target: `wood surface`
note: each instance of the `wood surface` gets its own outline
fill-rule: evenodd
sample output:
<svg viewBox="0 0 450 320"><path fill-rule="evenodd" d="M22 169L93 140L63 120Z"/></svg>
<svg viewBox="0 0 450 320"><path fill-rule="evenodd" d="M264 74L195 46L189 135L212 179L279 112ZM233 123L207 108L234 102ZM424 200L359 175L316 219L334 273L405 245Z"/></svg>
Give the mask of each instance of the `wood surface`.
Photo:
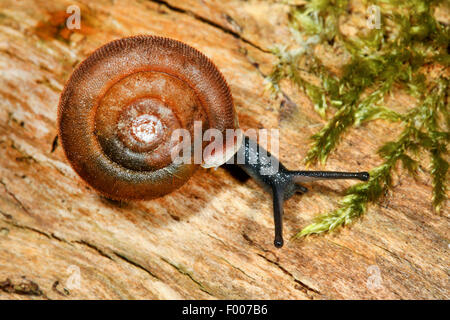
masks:
<svg viewBox="0 0 450 320"><path fill-rule="evenodd" d="M76 65L97 47L114 39L137 34L151 34L174 38L194 46L212 59L223 73L231 88L242 128L280 128L279 157L288 168L304 168L303 160L308 149L310 135L318 131L325 122L315 112L309 99L286 80L282 85L284 94L273 97L265 88L264 76L269 73L276 60L269 50L274 44L288 44L292 42L287 23L288 5L267 1L174 0L160 1L87 1L42 0L28 1L1 0L0 5L0 299L414 299L448 299L450 295L449 270L449 217L448 202L444 203L440 216L433 212L431 206L431 183L428 166L421 167L417 179L412 179L401 167L395 177L393 189L360 220L336 233L289 241L281 250L273 247L273 219L271 198L251 180L241 181L224 169L201 169L178 191L156 200L135 202L113 202L100 197L80 179L70 167L56 138L57 105L62 88ZM325 166L327 170L366 171L382 162L375 152L384 142L394 139L402 127L379 120L349 131ZM356 182L342 181L309 183L310 192L303 196L297 195L285 203L284 227L286 241L319 214L335 209L346 188ZM67 7L73 3L81 8L81 30L68 30L64 27ZM412 107L413 99L397 91L388 101L390 106L405 110ZM338 69L343 57L332 55L326 60L330 68ZM73 281L78 272L80 281L78 287Z"/></svg>

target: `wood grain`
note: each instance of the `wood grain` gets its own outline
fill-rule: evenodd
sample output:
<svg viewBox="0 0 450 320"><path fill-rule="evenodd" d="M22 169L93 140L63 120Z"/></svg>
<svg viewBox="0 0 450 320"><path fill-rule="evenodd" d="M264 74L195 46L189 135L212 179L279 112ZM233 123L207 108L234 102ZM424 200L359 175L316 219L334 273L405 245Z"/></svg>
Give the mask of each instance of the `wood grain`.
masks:
<svg viewBox="0 0 450 320"><path fill-rule="evenodd" d="M449 276L449 218L448 201L439 216L431 210L431 183L426 166L414 181L400 167L392 191L377 205L371 206L365 217L337 233L288 242L281 250L274 249L271 199L252 181L240 182L224 169L199 171L179 190L158 200L135 202L113 202L100 197L80 180L68 164L56 139L56 120L59 95L73 68L98 46L120 37L139 34L151 34L170 37L183 41L202 51L216 63L230 85L242 128L280 128L280 158L288 168L303 168L302 161L308 149L309 136L317 131L324 122L314 111L311 102L288 82L282 83L286 96L273 97L265 89L264 77L277 59L268 51L272 44L291 42L286 22L288 6L266 1L209 1L203 0L169 1L21 1L5 0L0 3L0 299L303 299L448 299L450 295ZM381 162L375 151L381 144L393 138L402 128L377 120L350 131L325 165L328 170L367 170ZM309 185L311 192L303 196L295 196L285 204L285 233L288 238L312 221L316 215L335 208L345 189L355 182L323 182ZM80 5L83 29L69 32L64 28L66 8L72 4ZM413 99L397 92L388 103L410 109ZM80 270L81 286L73 288L69 282L74 270ZM375 288L370 285L374 268L380 271L381 283Z"/></svg>

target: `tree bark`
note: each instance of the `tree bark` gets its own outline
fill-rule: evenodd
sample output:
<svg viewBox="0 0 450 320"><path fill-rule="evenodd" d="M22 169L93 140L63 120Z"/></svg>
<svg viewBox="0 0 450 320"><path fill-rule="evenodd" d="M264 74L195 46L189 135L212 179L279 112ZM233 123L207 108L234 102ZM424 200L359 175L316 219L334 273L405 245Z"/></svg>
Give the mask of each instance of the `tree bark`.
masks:
<svg viewBox="0 0 450 320"><path fill-rule="evenodd" d="M162 198L150 201L114 202L100 197L76 175L69 165L58 142L56 122L59 94L75 66L97 47L114 39L137 34L151 34L174 38L194 46L212 59L223 73L231 88L242 128L280 128L279 158L288 168L300 170L312 135L324 124L305 95L287 81L283 82L284 94L274 97L265 88L264 76L268 74L277 60L269 49L275 44L292 43L287 23L288 5L262 1L202 1L198 0L136 1L18 1L3 0L0 7L0 299L348 299L449 299L449 219L448 202L444 203L440 216L431 209L431 182L428 168L422 168L415 180L399 167L392 191L377 204L371 206L363 218L335 233L288 241L282 249L274 249L272 206L271 198L252 181L240 181L223 168L216 170L201 169L180 189ZM363 171L382 163L376 152L377 148L400 132L399 126L379 120L351 130L344 138L327 163L326 170ZM335 209L346 188L356 182L338 181L310 183L310 193L295 196L285 203L284 231L286 239L311 222L316 215ZM69 30L65 26L66 10L73 3L81 8L81 30ZM397 92L387 103L409 109L413 99ZM338 66L343 57L328 58L329 67Z"/></svg>

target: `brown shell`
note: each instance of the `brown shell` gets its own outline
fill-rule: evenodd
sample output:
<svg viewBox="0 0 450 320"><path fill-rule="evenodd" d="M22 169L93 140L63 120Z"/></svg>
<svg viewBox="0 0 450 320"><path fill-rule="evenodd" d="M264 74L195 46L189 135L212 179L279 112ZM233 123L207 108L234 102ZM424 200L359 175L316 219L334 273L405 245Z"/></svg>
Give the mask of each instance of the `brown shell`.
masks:
<svg viewBox="0 0 450 320"><path fill-rule="evenodd" d="M58 111L59 137L68 160L79 176L100 193L111 199L150 199L164 195L183 185L199 166L192 164L177 165L171 162L168 140L172 131L177 128L183 128L192 133L194 121L202 121L202 129L215 128L222 132L235 128L235 112L229 88L224 78L212 62L199 51L179 41L153 36L136 36L113 41L96 50L78 66L66 84L61 96Z"/></svg>

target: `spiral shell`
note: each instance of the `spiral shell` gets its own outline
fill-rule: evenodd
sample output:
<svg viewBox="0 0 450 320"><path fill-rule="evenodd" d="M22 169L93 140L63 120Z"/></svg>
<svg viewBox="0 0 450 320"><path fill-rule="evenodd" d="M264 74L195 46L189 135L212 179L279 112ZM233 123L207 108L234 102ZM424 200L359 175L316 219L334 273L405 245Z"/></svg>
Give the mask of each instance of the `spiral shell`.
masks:
<svg viewBox="0 0 450 320"><path fill-rule="evenodd" d="M113 41L96 50L78 66L66 84L60 99L58 114L59 136L67 158L79 176L100 193L111 199L150 199L164 195L183 185L199 166L194 164L175 164L171 158L171 134L175 129L184 128L193 136L194 121L202 121L202 131L214 127L225 134L226 129L233 129L237 127L236 116L230 91L222 75L207 57L192 47L175 40L152 36L138 36Z"/></svg>

